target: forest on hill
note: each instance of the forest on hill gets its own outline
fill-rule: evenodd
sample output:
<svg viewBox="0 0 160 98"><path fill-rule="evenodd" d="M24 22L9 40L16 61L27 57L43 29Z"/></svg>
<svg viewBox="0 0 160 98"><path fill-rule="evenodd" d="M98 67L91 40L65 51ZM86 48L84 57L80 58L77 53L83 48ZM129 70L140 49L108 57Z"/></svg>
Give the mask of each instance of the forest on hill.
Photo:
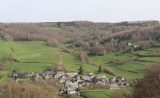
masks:
<svg viewBox="0 0 160 98"><path fill-rule="evenodd" d="M85 21L74 21L72 22L57 22L35 23L0 23L0 37L10 41L44 41L48 44L47 45L55 47L59 47L64 44L71 48L76 47L80 48L85 51L89 54L94 55L102 55L109 52L113 52L126 49L129 42L131 43L135 43L140 44L142 49L148 48L153 46L152 42L155 41L159 41L160 39L160 23L157 21L143 21L131 22L109 23L96 23Z"/></svg>

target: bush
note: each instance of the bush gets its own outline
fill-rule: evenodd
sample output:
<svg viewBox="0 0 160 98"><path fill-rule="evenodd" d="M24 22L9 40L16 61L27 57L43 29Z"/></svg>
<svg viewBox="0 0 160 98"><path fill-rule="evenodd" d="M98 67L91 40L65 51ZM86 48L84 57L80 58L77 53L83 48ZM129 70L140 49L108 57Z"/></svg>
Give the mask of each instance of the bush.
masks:
<svg viewBox="0 0 160 98"><path fill-rule="evenodd" d="M89 58L87 54L83 51L79 51L76 55L84 64L87 63L85 64L89 64Z"/></svg>
<svg viewBox="0 0 160 98"><path fill-rule="evenodd" d="M103 71L105 73L111 74L114 75L114 71L109 67L105 67Z"/></svg>
<svg viewBox="0 0 160 98"><path fill-rule="evenodd" d="M147 69L144 77L142 78L144 79L139 80L136 86L135 87L133 94L133 98L159 98L160 96L160 66L152 66L151 68Z"/></svg>
<svg viewBox="0 0 160 98"><path fill-rule="evenodd" d="M0 64L0 70L3 70L5 66L4 64Z"/></svg>
<svg viewBox="0 0 160 98"><path fill-rule="evenodd" d="M90 49L89 54L90 55L97 55L101 56L106 54L106 49L103 47L97 47Z"/></svg>
<svg viewBox="0 0 160 98"><path fill-rule="evenodd" d="M122 89L120 90L116 90L113 96L113 98L132 98L131 93L129 93L126 91Z"/></svg>
<svg viewBox="0 0 160 98"><path fill-rule="evenodd" d="M53 68L51 69L55 72L60 71L64 71L65 73L66 70L64 65L62 64L55 63Z"/></svg>
<svg viewBox="0 0 160 98"><path fill-rule="evenodd" d="M48 46L53 47L58 47L59 46L59 42L55 39L48 39L47 42Z"/></svg>
<svg viewBox="0 0 160 98"><path fill-rule="evenodd" d="M71 54L72 52L68 49L66 48L65 47L62 51L66 53L67 53Z"/></svg>
<svg viewBox="0 0 160 98"><path fill-rule="evenodd" d="M8 83L0 84L0 98L58 98L58 93L57 88L51 85L44 83L32 84L26 83L22 83L10 82Z"/></svg>

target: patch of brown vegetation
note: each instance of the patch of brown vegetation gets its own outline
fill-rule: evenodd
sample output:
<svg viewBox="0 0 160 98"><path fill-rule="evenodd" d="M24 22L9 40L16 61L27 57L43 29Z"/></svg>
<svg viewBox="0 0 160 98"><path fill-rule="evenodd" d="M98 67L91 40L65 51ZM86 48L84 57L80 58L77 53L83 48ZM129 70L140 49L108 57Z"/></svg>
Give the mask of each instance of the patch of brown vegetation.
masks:
<svg viewBox="0 0 160 98"><path fill-rule="evenodd" d="M56 87L49 84L43 83L34 84L26 83L22 83L10 82L8 83L0 84L0 98L58 98L58 92Z"/></svg>

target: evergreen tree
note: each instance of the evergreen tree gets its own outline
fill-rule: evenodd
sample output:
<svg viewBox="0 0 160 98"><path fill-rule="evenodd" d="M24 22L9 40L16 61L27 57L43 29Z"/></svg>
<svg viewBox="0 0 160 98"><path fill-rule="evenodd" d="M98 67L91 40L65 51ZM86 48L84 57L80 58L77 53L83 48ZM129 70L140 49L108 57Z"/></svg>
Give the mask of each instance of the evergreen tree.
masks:
<svg viewBox="0 0 160 98"><path fill-rule="evenodd" d="M99 65L98 73L101 73L102 69L102 67L103 66Z"/></svg>
<svg viewBox="0 0 160 98"><path fill-rule="evenodd" d="M81 75L83 74L83 66L80 66L78 74Z"/></svg>

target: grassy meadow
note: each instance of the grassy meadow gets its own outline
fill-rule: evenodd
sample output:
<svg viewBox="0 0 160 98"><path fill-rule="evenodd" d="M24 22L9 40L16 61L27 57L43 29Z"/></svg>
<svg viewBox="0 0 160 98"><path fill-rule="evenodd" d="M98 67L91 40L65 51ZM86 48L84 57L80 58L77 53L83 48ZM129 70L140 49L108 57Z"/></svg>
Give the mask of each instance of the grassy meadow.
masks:
<svg viewBox="0 0 160 98"><path fill-rule="evenodd" d="M69 53L63 52L61 48L48 47L45 42L39 41L16 41L12 42L1 40L0 41L0 63L4 63L4 58L10 56L15 59L14 61L7 66L6 66L2 72L10 72L13 70L17 70L23 72L38 72L53 68L56 63L63 63L66 70L69 71L78 71L80 65L83 65L85 71L88 72L97 72L99 64L100 65L102 65L102 68L107 68L105 67L112 69L114 74L118 76L122 76L126 78L131 79L141 78L143 75L143 70L154 64L159 63L160 55L160 47L157 47L139 51L131 52L124 52L126 51L114 53L109 53L103 56L90 56L89 59L90 63L89 64L85 64L77 57L71 53ZM112 75L104 73L101 73L111 77Z"/></svg>

